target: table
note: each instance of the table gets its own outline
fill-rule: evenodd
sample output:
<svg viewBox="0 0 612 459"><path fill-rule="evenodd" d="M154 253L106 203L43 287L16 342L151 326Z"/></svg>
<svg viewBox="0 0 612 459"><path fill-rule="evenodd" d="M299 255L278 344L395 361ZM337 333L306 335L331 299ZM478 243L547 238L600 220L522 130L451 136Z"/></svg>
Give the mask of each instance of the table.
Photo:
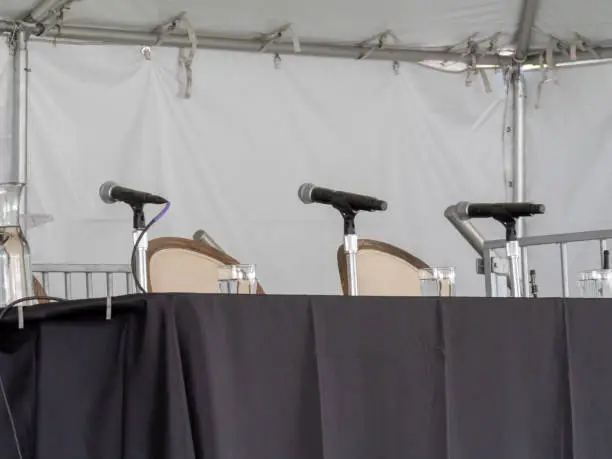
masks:
<svg viewBox="0 0 612 459"><path fill-rule="evenodd" d="M180 294L156 294L114 298L112 321L105 321L105 299L36 306L26 309L26 329L18 330L12 312L0 324L0 373L15 420L17 433L25 459L451 459L551 459L555 458L609 459L612 453L612 302L605 300L560 299L364 298L289 296L227 296ZM18 459L9 419L0 399L0 451L2 459Z"/></svg>

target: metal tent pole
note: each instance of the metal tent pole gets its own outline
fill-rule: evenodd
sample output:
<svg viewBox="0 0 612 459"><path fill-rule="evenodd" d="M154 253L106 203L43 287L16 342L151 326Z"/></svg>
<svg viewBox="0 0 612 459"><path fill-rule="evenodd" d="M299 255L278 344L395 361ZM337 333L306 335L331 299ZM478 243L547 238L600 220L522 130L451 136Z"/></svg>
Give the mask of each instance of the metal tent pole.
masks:
<svg viewBox="0 0 612 459"><path fill-rule="evenodd" d="M89 42L124 45L153 46L160 40L157 33L124 28L108 28L68 25L63 26L60 30L56 29L48 30L43 37L33 36L44 31L39 24L29 23L19 23L20 27L33 34L32 39L55 40L59 43L66 42ZM300 40L300 52L296 53L293 42L276 41L268 44L263 51L268 54L299 55L359 59L371 50L371 46L351 43L337 43L318 41ZM371 60L419 62L428 60L462 62L472 65L471 57L459 53L440 50L412 49L389 45L382 48L377 48L366 59ZM260 37L197 35L198 48L248 52L262 52L265 42ZM173 33L165 36L158 46L171 47L188 47L192 45L186 34ZM511 58L485 54L478 59L478 66L497 66L512 63ZM0 18L0 33L10 33L14 28L14 24Z"/></svg>
<svg viewBox="0 0 612 459"><path fill-rule="evenodd" d="M525 184L526 180L525 153L525 87L520 66L513 67L511 78L511 82L513 102L513 163L513 202L525 202L526 198L526 188ZM527 295L529 291L529 268L526 248L521 248L521 264L522 286L523 294ZM517 237L519 238L526 236L526 223L524 219L519 219L517 223Z"/></svg>
<svg viewBox="0 0 612 459"><path fill-rule="evenodd" d="M57 4L57 0L43 0L28 14L27 18L33 21L40 21L44 19L48 14Z"/></svg>
<svg viewBox="0 0 612 459"><path fill-rule="evenodd" d="M12 140L13 176L19 182L27 185L28 177L28 150L27 146L28 136L28 75L29 71L28 42L28 37L26 32L22 30L16 33L11 44L13 55L12 113ZM21 210L24 217L28 215L28 191L26 186L22 194ZM23 218L21 224L24 232L27 232L27 218Z"/></svg>

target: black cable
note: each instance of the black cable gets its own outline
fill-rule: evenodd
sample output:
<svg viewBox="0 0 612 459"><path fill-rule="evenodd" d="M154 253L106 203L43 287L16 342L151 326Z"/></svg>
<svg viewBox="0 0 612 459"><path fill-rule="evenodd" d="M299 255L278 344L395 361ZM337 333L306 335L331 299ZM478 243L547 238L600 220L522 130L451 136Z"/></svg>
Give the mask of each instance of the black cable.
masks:
<svg viewBox="0 0 612 459"><path fill-rule="evenodd" d="M58 297L44 296L30 296L28 297L21 298L10 303L0 312L0 320L3 319L9 310L26 301L39 300L45 300L59 302L65 301L66 300Z"/></svg>
<svg viewBox="0 0 612 459"><path fill-rule="evenodd" d="M10 423L16 450L18 454L19 459L23 459L24 458L16 426L15 417L12 410L8 399L8 395L6 391L4 381L0 374L0 390L2 394L4 405L8 415Z"/></svg>

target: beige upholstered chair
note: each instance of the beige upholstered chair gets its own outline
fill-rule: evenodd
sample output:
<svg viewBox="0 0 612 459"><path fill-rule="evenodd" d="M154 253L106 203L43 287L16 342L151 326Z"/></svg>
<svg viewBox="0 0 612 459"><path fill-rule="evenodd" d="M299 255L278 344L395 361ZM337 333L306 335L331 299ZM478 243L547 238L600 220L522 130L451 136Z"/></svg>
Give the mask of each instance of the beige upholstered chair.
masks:
<svg viewBox="0 0 612 459"><path fill-rule="evenodd" d="M47 296L47 295L43 287L40 283L36 277L33 277L33 290L34 296L43 297ZM39 303L48 303L48 300L38 300Z"/></svg>
<svg viewBox="0 0 612 459"><path fill-rule="evenodd" d="M218 293L218 268L222 266L240 264L237 260L205 243L188 239L165 237L149 241L148 256L149 292L158 292ZM264 293L260 286L258 286L258 293Z"/></svg>
<svg viewBox="0 0 612 459"><path fill-rule="evenodd" d="M357 258L357 278L359 295L370 296L420 296L420 289L419 270L429 267L426 263L400 248L376 240L359 240ZM346 261L344 247L340 246L337 253L340 278L344 295L348 293L348 281Z"/></svg>

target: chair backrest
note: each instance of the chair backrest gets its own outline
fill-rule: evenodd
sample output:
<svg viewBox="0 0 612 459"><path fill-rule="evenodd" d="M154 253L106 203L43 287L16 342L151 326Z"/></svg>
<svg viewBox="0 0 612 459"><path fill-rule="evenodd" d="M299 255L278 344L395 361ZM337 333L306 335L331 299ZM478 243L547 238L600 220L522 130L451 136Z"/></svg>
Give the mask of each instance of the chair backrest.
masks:
<svg viewBox="0 0 612 459"><path fill-rule="evenodd" d="M357 278L359 295L370 296L421 296L420 289L419 270L429 268L426 263L409 253L397 247L375 240L360 239L358 243L357 264ZM348 278L346 260L343 246L340 246L337 253L338 265L342 288L344 295L348 295Z"/></svg>
<svg viewBox="0 0 612 459"><path fill-rule="evenodd" d="M218 268L223 266L240 264L237 260L221 251L205 243L188 239L167 237L150 240L148 250L148 271L149 283L148 288L150 292L161 292L218 293ZM258 284L258 293L264 293L262 288Z"/></svg>
<svg viewBox="0 0 612 459"><path fill-rule="evenodd" d="M36 277L33 276L33 290L34 296L40 297L44 297L47 296L45 290ZM48 300L44 300L40 299L42 300L38 300L38 303L48 303Z"/></svg>

